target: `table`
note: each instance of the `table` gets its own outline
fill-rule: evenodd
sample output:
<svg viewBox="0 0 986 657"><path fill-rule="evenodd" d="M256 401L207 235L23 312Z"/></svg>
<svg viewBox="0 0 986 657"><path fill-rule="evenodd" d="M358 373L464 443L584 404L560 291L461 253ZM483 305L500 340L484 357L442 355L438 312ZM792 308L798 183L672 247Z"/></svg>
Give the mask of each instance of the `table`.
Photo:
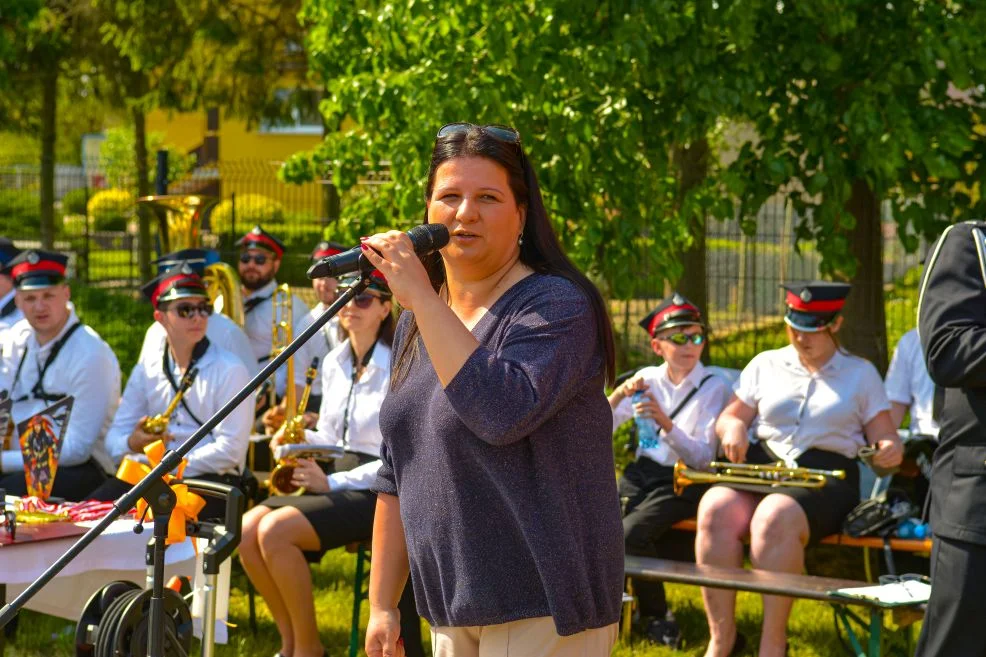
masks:
<svg viewBox="0 0 986 657"><path fill-rule="evenodd" d="M152 525L149 521L140 535L133 533L134 520L129 518L115 521L52 581L27 603L26 608L66 619L77 620L86 602L93 593L107 583L118 579L127 580L146 586L145 547L151 536ZM55 539L0 547L0 588L5 584L8 592L5 600L11 600L20 593L75 542L78 536ZM201 563L190 538L183 543L170 546L166 549L165 570L167 579L177 574L194 577L193 586L198 592L204 584ZM226 619L228 614L230 560L223 563L219 578L217 606L216 641L224 644L227 639ZM202 615L201 606L192 602L196 636L201 636ZM87 528L96 525L94 521L79 524ZM199 553L206 543L200 541Z"/></svg>

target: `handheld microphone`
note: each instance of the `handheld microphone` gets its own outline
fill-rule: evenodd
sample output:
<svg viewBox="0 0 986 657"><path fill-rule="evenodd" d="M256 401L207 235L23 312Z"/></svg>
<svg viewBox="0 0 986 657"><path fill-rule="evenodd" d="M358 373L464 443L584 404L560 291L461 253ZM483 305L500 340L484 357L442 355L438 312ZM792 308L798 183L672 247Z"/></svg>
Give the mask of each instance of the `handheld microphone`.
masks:
<svg viewBox="0 0 986 657"><path fill-rule="evenodd" d="M363 254L361 247L357 246L347 251L323 258L309 268L307 275L309 279L328 277L336 277L357 271L368 272L375 268ZM447 245L450 239L450 235L446 226L442 224L423 224L415 227L406 233L413 245L415 252L418 256L425 256Z"/></svg>

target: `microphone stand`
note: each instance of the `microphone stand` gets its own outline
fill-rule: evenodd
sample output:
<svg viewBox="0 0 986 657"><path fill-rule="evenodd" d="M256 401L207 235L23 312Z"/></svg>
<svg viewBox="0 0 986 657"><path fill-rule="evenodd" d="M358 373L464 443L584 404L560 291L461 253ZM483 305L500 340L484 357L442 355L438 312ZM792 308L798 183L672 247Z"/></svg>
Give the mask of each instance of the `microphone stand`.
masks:
<svg viewBox="0 0 986 657"><path fill-rule="evenodd" d="M272 360L242 389L176 449L167 451L158 465L129 491L118 499L109 513L87 532L19 595L0 610L0 630L8 624L25 604L55 577L114 521L133 507L141 497L146 501L154 516L152 592L149 605L148 657L165 657L164 638L164 555L171 513L176 503L176 495L161 478L179 466L183 458L220 422L224 419L246 399L306 342L318 332L348 302L368 287L371 281L369 272L361 270L359 280L349 288Z"/></svg>

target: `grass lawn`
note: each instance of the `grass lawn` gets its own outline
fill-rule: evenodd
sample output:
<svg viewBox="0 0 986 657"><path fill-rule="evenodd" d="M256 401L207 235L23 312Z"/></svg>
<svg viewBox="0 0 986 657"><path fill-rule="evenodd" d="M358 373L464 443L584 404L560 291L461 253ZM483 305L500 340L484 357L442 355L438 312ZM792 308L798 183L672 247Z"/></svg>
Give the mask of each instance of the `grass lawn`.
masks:
<svg viewBox="0 0 986 657"><path fill-rule="evenodd" d="M313 570L319 623L323 642L332 657L347 655L355 556L340 549L329 553ZM684 649L678 652L642 641L618 645L613 655L619 657L668 657L680 655L700 656L708 636L699 588L673 585L668 587L670 603L683 629ZM258 634L251 634L248 625L248 606L244 576L234 568L230 621L238 626L230 629L230 643L216 648L219 657L271 657L279 647L276 631L263 602L258 600ZM792 657L831 657L844 654L833 628L833 615L830 607L819 602L797 601L789 625ZM18 657L68 657L74 654L74 622L24 611L16 639L6 653ZM809 567L813 572L838 570L846 577L846 570L857 571L861 568L861 551L823 547L809 553ZM760 596L742 593L738 597L738 618L741 632L747 635L749 649L744 655L754 655L761 616ZM901 645L891 645L885 640L885 655L908 655ZM364 603L360 630L365 629L368 612Z"/></svg>

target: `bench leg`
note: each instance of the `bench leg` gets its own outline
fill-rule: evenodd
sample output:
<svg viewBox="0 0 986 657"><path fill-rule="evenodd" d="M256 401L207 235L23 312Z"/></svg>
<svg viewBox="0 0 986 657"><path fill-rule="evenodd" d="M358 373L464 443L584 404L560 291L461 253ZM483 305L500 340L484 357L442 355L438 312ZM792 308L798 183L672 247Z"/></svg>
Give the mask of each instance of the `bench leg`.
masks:
<svg viewBox="0 0 986 657"><path fill-rule="evenodd" d="M620 631L621 639L624 644L628 645L630 640L633 611L635 599L633 592L632 580L629 578L625 578L625 590L622 601L622 613Z"/></svg>
<svg viewBox="0 0 986 657"><path fill-rule="evenodd" d="M856 657L867 657L866 653L863 648L850 622L848 611L843 605L835 606L835 611L845 630L852 650Z"/></svg>
<svg viewBox="0 0 986 657"><path fill-rule="evenodd" d="M366 550L361 544L357 551L356 568L354 586L354 599L351 629L349 647L349 657L357 657L359 650L359 632L360 612L362 600L366 597L363 590L364 572L364 567L366 559Z"/></svg>
<svg viewBox="0 0 986 657"><path fill-rule="evenodd" d="M881 609L871 608L870 615L869 657L881 657L882 642L883 612Z"/></svg>

